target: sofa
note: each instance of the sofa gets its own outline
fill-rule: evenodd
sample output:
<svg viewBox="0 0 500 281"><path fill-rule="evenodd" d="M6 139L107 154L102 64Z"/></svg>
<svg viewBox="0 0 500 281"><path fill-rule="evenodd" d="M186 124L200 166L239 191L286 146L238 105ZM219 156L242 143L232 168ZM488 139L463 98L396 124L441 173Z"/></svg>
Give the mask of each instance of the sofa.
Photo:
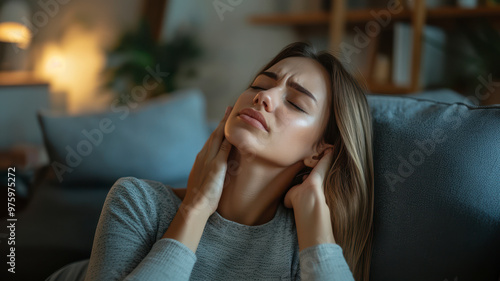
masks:
<svg viewBox="0 0 500 281"><path fill-rule="evenodd" d="M441 89L409 95L367 94L373 118L374 134L375 201L373 253L370 280L440 280L500 280L500 105L476 106L467 98L450 90ZM115 105L105 112L76 116L55 115L49 112L40 112L38 117L51 163L37 171L35 183L31 186L29 204L18 216L16 235L16 275L8 274L3 270L1 280L44 280L52 274L62 280L69 269L81 268L78 280L83 280L86 260L90 257L93 238L102 206L110 187L119 177L128 176L156 180L175 187L185 187L192 163L215 125L206 121L204 96L198 89L185 89L165 97L139 104Z"/></svg>

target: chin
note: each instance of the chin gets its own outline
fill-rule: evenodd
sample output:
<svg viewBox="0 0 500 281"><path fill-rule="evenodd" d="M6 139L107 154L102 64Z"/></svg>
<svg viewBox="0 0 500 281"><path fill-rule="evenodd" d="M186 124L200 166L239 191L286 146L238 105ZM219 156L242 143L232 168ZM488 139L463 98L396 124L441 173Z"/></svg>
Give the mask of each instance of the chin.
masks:
<svg viewBox="0 0 500 281"><path fill-rule="evenodd" d="M259 146L259 142L258 137L253 134L249 131L242 128L229 129L226 126L225 135L226 139L236 148L237 148L240 153L245 154L249 154L254 156L258 151Z"/></svg>
<svg viewBox="0 0 500 281"><path fill-rule="evenodd" d="M300 157L288 151L282 151L270 148L274 146L270 142L269 144L270 139L265 138L251 130L243 126L239 126L228 121L224 129L225 138L238 150L238 152L250 160L257 158L272 165L284 167L297 164L297 161L301 161Z"/></svg>

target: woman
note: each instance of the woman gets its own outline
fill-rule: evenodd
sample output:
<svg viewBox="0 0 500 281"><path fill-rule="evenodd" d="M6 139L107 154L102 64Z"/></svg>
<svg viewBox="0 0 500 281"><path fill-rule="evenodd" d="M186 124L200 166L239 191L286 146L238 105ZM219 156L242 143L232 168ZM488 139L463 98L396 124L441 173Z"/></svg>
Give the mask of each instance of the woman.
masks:
<svg viewBox="0 0 500 281"><path fill-rule="evenodd" d="M248 89L241 94L233 107L229 107L223 119L199 153L191 171L186 189L174 189L157 182L132 178L120 178L108 193L98 225L85 280L137 280L275 280L368 280L371 251L373 210L373 170L371 117L363 89L334 56L324 52L316 54L307 43L294 43L284 48L256 77Z"/></svg>

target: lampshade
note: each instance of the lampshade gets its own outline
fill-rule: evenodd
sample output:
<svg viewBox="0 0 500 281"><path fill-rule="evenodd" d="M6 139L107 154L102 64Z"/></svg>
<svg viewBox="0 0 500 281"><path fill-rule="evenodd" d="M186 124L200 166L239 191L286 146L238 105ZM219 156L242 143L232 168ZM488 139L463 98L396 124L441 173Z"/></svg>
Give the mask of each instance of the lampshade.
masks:
<svg viewBox="0 0 500 281"><path fill-rule="evenodd" d="M28 5L25 1L21 0L10 0L5 3L0 9L0 41L5 42L12 43L16 43L21 48L27 48L31 40L31 33L29 29L23 24L23 19L30 19L30 10Z"/></svg>

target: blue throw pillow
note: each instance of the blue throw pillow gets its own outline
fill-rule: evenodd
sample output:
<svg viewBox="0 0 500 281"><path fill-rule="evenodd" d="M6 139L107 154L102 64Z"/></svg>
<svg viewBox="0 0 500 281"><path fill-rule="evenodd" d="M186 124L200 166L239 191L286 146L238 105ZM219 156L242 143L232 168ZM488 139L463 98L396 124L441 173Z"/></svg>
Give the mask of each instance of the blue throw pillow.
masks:
<svg viewBox="0 0 500 281"><path fill-rule="evenodd" d="M132 108L134 104L119 106L113 104L108 112L75 116L63 116L40 112L38 117L42 128L45 143L50 159L50 165L58 181L65 184L112 183L121 177L129 176L160 181L168 184L184 180L188 177L197 154L201 149L209 135L206 122L204 95L198 90L191 89L175 92L166 97L159 98L145 102L137 108Z"/></svg>
<svg viewBox="0 0 500 281"><path fill-rule="evenodd" d="M406 97L367 95L373 118L374 136L375 191L374 246L370 280L498 280L500 273L500 105L490 106L476 106L459 102L449 103Z"/></svg>

